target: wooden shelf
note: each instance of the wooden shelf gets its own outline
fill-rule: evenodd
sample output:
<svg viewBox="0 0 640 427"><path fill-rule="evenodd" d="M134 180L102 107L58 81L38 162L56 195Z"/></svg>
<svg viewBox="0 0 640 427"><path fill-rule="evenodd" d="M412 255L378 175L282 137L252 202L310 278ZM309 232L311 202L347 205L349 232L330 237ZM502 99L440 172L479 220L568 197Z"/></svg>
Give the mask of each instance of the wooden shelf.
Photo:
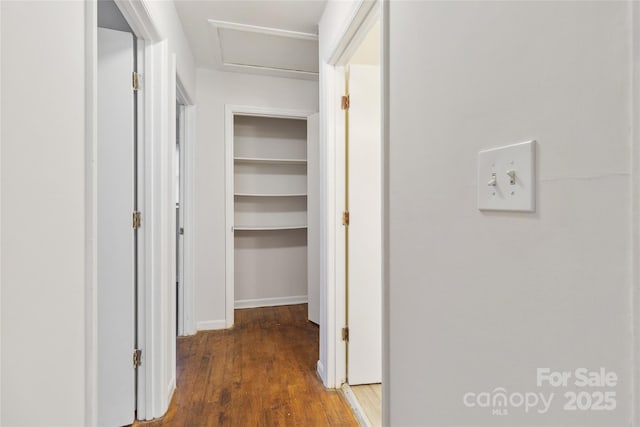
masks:
<svg viewBox="0 0 640 427"><path fill-rule="evenodd" d="M289 226L262 226L258 227L252 226L234 226L234 231L262 231L283 230L306 229L308 225L293 225Z"/></svg>
<svg viewBox="0 0 640 427"><path fill-rule="evenodd" d="M233 159L237 163L260 164L265 164L296 165L306 165L308 160L304 159L285 159L263 158L237 157Z"/></svg>
<svg viewBox="0 0 640 427"><path fill-rule="evenodd" d="M240 197L307 197L307 193L285 194L270 194L248 193L236 193L233 195Z"/></svg>

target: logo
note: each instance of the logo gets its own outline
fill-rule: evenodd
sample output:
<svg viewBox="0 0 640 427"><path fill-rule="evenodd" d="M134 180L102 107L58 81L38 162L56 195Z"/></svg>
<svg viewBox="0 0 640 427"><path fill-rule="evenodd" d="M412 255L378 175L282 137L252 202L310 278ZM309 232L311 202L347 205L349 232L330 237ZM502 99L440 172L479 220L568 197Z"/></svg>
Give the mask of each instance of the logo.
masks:
<svg viewBox="0 0 640 427"><path fill-rule="evenodd" d="M602 368L595 370L590 370L586 368L579 368L568 371L555 371L549 368L538 368L536 372L535 385L540 389L545 388L545 390L520 392L509 392L505 387L497 387L489 391L464 393L462 400L465 407L470 408L482 408L497 416L504 416L515 410L522 411L526 413L546 414L553 406L556 395L561 393L545 391L550 388L562 393L559 400L563 410L568 411L614 411L617 405L615 388L618 383L618 377L616 373Z"/></svg>
<svg viewBox="0 0 640 427"><path fill-rule="evenodd" d="M554 393L546 394L538 392L528 392L522 393L518 392L508 393L506 389L502 387L498 387L489 392L485 392L475 393L471 392L464 394L463 399L464 405L470 408L475 407L484 408L488 408L493 415L508 415L510 408L522 408L526 414L533 410L544 415L549 409L554 397Z"/></svg>

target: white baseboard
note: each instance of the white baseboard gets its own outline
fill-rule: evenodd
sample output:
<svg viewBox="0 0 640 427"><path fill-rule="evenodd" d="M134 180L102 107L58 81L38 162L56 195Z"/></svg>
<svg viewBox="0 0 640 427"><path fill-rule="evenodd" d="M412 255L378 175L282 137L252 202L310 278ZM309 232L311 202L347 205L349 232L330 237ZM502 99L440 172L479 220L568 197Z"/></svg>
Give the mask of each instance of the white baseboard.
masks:
<svg viewBox="0 0 640 427"><path fill-rule="evenodd" d="M177 378L173 377L168 386L168 400L166 400L170 403L171 401L176 388L176 379Z"/></svg>
<svg viewBox="0 0 640 427"><path fill-rule="evenodd" d="M320 360L318 360L317 363L317 367L316 369L319 376L323 383L324 384L326 384L325 375L325 371L324 366Z"/></svg>
<svg viewBox="0 0 640 427"><path fill-rule="evenodd" d="M254 299L236 300L234 306L237 309L278 306L308 303L308 298L306 294L302 296L280 297L270 298Z"/></svg>
<svg viewBox="0 0 640 427"><path fill-rule="evenodd" d="M176 377L174 376L171 380L168 386L167 395L167 405L164 411L163 411L165 414L168 410L171 404L174 393L176 389Z"/></svg>
<svg viewBox="0 0 640 427"><path fill-rule="evenodd" d="M186 323L184 330L185 335L193 335L197 333L197 326L195 321L191 320L187 322Z"/></svg>
<svg viewBox="0 0 640 427"><path fill-rule="evenodd" d="M197 322L197 330L199 331L208 330L212 330L225 329L226 325L225 320L211 320L207 321L201 321Z"/></svg>
<svg viewBox="0 0 640 427"><path fill-rule="evenodd" d="M361 427L372 427L372 425L359 402L355 396L348 383L344 383L342 386L342 391L351 408L353 413Z"/></svg>

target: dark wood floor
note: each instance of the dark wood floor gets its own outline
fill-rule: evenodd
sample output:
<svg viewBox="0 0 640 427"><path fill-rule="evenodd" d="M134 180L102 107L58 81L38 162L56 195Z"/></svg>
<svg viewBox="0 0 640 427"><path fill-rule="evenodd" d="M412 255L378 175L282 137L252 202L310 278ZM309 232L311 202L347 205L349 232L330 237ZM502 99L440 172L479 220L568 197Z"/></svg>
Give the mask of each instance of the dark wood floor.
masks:
<svg viewBox="0 0 640 427"><path fill-rule="evenodd" d="M168 412L163 419L133 425L135 426L269 426L358 426L357 422L344 398L339 392L325 389L315 372L318 355L319 330L317 326L307 321L307 306L303 305L236 310L234 328L230 330L200 332L195 336L178 339L177 354L177 389Z"/></svg>

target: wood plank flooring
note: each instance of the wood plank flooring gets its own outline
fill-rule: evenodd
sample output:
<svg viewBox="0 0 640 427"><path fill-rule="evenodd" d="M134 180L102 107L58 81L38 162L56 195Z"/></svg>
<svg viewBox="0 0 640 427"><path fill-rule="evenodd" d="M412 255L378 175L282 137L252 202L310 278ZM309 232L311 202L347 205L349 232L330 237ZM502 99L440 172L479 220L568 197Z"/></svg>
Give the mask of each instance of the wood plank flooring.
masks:
<svg viewBox="0 0 640 427"><path fill-rule="evenodd" d="M168 412L162 419L146 422L136 422L134 426L154 427L159 426L306 426L357 426L358 424L342 394L337 391L325 389L316 373L319 333L318 327L307 321L307 304L289 306L236 310L235 327L230 330L200 332L195 336L178 339L177 356L177 388Z"/></svg>
<svg viewBox="0 0 640 427"><path fill-rule="evenodd" d="M351 386L352 391L366 415L372 427L382 427L382 410L381 406L382 392L382 384L369 384L367 385L361 385Z"/></svg>

